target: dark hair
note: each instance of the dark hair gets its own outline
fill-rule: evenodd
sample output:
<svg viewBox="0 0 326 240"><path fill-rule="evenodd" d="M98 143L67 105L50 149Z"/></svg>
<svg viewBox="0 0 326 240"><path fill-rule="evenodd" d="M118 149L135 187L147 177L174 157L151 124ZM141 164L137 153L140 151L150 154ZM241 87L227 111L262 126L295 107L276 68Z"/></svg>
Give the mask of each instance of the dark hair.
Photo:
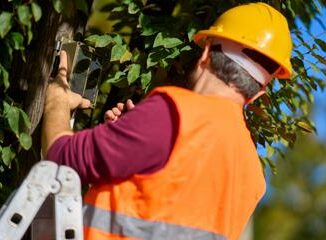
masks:
<svg viewBox="0 0 326 240"><path fill-rule="evenodd" d="M238 91L247 99L251 98L258 93L261 88L261 85L245 70L238 64L226 56L221 50L221 45L216 45L211 47L210 55L211 61L211 66L216 76L221 80L227 84L234 84Z"/></svg>

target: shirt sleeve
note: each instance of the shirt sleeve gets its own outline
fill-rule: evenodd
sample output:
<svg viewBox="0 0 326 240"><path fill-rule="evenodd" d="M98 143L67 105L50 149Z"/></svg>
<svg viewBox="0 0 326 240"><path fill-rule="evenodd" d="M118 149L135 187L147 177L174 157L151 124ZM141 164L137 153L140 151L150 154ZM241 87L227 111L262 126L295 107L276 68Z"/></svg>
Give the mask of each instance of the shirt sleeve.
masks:
<svg viewBox="0 0 326 240"><path fill-rule="evenodd" d="M177 133L178 117L174 106L166 96L162 94L157 94L144 100L133 109L127 112L115 122L107 122L99 125L92 129L87 129L79 132L71 136L62 136L53 143L48 152L46 159L54 161L60 165L66 165L75 169L79 174L83 183L94 183L107 180L112 181L125 179L135 174L150 174L162 168L166 163L174 144Z"/></svg>

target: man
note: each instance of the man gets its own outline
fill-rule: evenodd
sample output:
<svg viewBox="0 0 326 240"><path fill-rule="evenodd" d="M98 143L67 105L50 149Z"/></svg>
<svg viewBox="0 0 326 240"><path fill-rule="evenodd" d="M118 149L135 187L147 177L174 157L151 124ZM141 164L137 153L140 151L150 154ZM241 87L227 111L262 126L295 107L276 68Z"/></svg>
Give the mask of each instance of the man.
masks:
<svg viewBox="0 0 326 240"><path fill-rule="evenodd" d="M282 78L289 78L291 74L290 54L292 45L287 23L284 17L276 10L264 3L255 3L235 7L221 15L209 30L200 31L194 38L195 42L203 48L203 53L191 75L192 91L174 87L165 87L156 89L143 101L116 121L109 121L94 128L74 133L69 128L70 111L77 107L88 107L89 103L78 95L70 92L66 77L66 60L63 52L59 72L55 82L49 85L45 104L43 134L43 149L49 159L75 168L81 176L82 182L94 184L85 197L84 222L86 239L237 239L266 189L263 171L243 115L243 106L263 94L265 86L275 77ZM107 114L109 119L119 116L121 107Z"/></svg>

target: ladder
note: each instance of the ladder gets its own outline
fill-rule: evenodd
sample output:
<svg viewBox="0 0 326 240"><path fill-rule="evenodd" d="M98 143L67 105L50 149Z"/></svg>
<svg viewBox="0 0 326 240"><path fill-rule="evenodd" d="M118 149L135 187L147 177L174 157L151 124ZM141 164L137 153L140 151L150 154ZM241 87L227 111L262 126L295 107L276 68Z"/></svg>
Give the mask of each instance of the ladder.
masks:
<svg viewBox="0 0 326 240"><path fill-rule="evenodd" d="M28 228L31 224L31 239L34 240L83 240L82 211L81 182L78 175L73 169L66 166L59 166L53 162L43 160L33 166L28 175L20 186L0 209L0 240L16 240L21 239ZM53 213L55 220L52 219L51 212ZM54 211L50 208L54 205Z"/></svg>

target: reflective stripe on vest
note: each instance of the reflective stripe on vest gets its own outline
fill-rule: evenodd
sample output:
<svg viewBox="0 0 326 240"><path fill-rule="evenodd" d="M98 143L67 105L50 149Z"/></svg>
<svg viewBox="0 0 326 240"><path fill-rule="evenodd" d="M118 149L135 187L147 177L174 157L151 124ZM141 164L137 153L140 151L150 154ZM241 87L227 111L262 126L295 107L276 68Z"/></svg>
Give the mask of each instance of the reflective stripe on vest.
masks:
<svg viewBox="0 0 326 240"><path fill-rule="evenodd" d="M168 223L160 222L147 221L143 219L136 218L110 211L94 207L86 204L83 208L84 222L85 226L97 229L106 232L126 237L133 237L143 239L148 239L163 240L170 239L191 240L195 239L206 240L227 240L227 238L222 235L207 231Z"/></svg>

